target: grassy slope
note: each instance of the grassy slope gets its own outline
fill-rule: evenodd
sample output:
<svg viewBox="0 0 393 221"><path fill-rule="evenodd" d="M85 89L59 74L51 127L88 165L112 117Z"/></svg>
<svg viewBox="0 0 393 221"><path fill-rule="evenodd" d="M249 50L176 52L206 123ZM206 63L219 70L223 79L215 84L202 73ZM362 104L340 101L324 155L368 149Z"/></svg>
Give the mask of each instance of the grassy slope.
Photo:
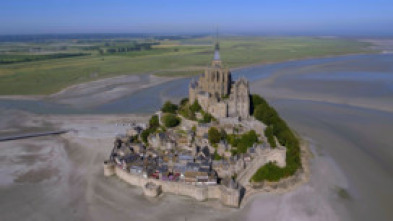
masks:
<svg viewBox="0 0 393 221"><path fill-rule="evenodd" d="M150 72L160 75L180 75L195 74L202 70L210 62L212 55L212 47L207 45L213 41L207 37L199 39L190 39L183 41L168 41L163 45L158 46L155 50L102 56L96 54L89 56L48 60L5 65L0 65L0 94L4 95L23 94L48 94L53 93L73 84L124 74L136 74ZM358 42L353 40L339 39L294 38L233 37L221 39L221 53L222 59L226 65L232 68L251 64L277 62L294 59L369 52L367 48L370 44Z"/></svg>

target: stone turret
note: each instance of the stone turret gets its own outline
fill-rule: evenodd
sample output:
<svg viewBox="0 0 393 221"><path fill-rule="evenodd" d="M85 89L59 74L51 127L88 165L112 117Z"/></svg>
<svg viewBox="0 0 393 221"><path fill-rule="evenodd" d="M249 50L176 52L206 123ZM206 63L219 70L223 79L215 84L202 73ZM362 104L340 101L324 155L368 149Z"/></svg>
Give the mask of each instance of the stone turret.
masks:
<svg viewBox="0 0 393 221"><path fill-rule="evenodd" d="M192 79L189 86L189 100L190 104L193 104L196 99L196 96L199 91L198 88L198 82L194 79Z"/></svg>
<svg viewBox="0 0 393 221"><path fill-rule="evenodd" d="M223 184L224 185L220 186L221 193L221 197L220 200L222 204L231 207L239 207L240 201L240 195L241 197L240 191L240 187L236 181L235 182L232 178L228 178L223 180Z"/></svg>

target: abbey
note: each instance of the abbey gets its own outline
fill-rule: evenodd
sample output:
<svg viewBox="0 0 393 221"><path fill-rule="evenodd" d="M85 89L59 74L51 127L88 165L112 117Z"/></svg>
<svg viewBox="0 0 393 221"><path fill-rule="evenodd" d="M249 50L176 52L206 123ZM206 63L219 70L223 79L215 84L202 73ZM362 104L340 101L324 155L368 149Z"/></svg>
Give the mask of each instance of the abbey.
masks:
<svg viewBox="0 0 393 221"><path fill-rule="evenodd" d="M250 99L249 84L247 80L243 77L236 81L232 81L231 73L228 69L223 67L220 57L218 41L215 46L215 50L214 57L210 66L206 68L204 73L200 76L198 81L192 80L189 86L189 100L191 104L197 101L203 109L205 111L209 113L216 118L239 117L237 118L245 119L250 116Z"/></svg>

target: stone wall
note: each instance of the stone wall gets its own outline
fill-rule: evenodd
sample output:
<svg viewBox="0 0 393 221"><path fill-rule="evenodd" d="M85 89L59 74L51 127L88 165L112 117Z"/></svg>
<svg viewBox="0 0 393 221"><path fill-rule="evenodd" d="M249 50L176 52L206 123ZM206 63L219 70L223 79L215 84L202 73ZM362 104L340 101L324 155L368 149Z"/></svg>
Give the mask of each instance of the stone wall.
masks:
<svg viewBox="0 0 393 221"><path fill-rule="evenodd" d="M238 174L237 181L244 186L248 185L251 178L259 168L269 162L274 162L280 167L285 167L286 165L286 148L282 147L277 147L279 148L271 149L266 149L259 151L257 151L258 156L255 157L247 166L242 172Z"/></svg>
<svg viewBox="0 0 393 221"><path fill-rule="evenodd" d="M179 182L173 182L158 180L157 179L145 178L139 175L130 174L130 173L116 166L112 163L105 163L104 166L104 172L105 176L115 175L122 180L132 185L139 186L145 188L148 186L147 183L152 183L160 187L160 191L174 194L181 195L189 196L199 201L204 201L208 199L219 199L222 204L226 206L234 207L238 207L240 202L240 189L233 189L220 185L192 185ZM143 190L146 192L151 192L151 190ZM155 194L149 194L153 196Z"/></svg>
<svg viewBox="0 0 393 221"><path fill-rule="evenodd" d="M210 113L211 113L212 116L219 119L220 118L224 118L228 116L227 109L227 103L223 102L214 102L209 104L207 112Z"/></svg>

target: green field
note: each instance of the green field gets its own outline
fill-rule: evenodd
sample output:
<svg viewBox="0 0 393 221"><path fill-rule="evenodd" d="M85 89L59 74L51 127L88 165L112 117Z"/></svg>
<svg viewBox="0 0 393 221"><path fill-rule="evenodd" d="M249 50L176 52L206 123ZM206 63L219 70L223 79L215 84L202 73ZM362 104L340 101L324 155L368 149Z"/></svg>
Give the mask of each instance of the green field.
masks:
<svg viewBox="0 0 393 221"><path fill-rule="evenodd" d="M50 48L44 44L35 44L34 47L39 47L49 50L57 50L56 53L89 53L90 55L49 59L0 65L0 95L49 94L56 92L68 86L75 84L113 76L150 73L167 76L178 76L198 74L209 64L213 53L213 39L209 37L193 38L177 40L157 40L158 45L153 45L150 50L144 50L119 53L100 53L96 48L113 47L100 41L78 44L73 42L57 43L57 48L52 44ZM281 38L246 37L226 37L220 39L221 57L225 65L230 68L234 68L252 64L278 62L287 60L347 54L374 52L368 49L369 44L350 39L318 38L305 37ZM16 44L0 44L0 52L9 56L16 54L26 55L26 50L31 46L27 43L21 46ZM113 46L127 45L127 41ZM12 47L16 49L9 52Z"/></svg>
<svg viewBox="0 0 393 221"><path fill-rule="evenodd" d="M54 54L34 55L30 55L16 54L6 55L0 54L0 65L5 64L9 64L25 62L30 62L34 61L45 60L63 58L69 57L82 56L88 55L90 54L78 53L54 53Z"/></svg>

